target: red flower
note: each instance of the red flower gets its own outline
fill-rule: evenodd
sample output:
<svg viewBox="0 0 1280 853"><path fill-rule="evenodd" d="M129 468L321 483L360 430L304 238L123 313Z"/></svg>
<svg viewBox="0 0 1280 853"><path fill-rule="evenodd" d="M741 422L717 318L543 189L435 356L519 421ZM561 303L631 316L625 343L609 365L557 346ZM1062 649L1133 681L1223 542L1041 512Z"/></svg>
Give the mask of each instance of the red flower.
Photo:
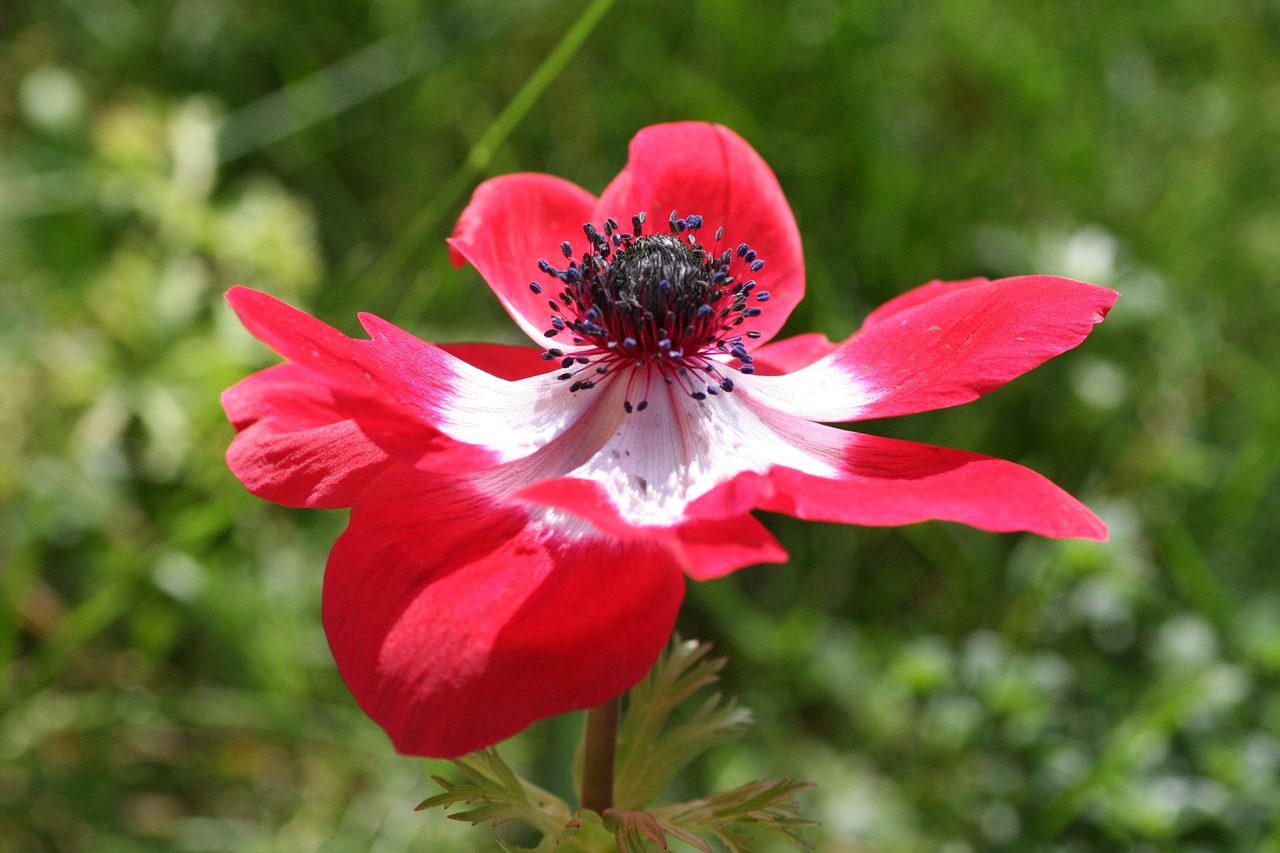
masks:
<svg viewBox="0 0 1280 853"><path fill-rule="evenodd" d="M785 561L785 551L750 512L755 508L815 520L884 526L947 518L988 530L1103 539L1106 528L1091 512L1043 477L1017 464L964 452L856 433L821 424L912 413L968 402L1079 343L1113 305L1114 291L1048 276L928 283L877 309L854 336L837 346L814 334L768 344L804 291L803 260L796 224L772 171L744 141L723 127L691 123L648 127L632 141L628 165L598 199L559 178L528 173L489 180L477 189L450 242L456 264L473 263L520 327L546 351L493 345L434 346L370 315L360 316L370 340L354 339L262 293L235 287L227 298L249 330L289 361L244 379L222 401L238 433L228 452L229 466L253 493L289 506L352 507L349 526L331 551L324 582L323 621L340 671L361 706L405 753L451 757L497 742L543 717L599 704L638 682L672 633L686 574L707 580L749 564Z"/></svg>

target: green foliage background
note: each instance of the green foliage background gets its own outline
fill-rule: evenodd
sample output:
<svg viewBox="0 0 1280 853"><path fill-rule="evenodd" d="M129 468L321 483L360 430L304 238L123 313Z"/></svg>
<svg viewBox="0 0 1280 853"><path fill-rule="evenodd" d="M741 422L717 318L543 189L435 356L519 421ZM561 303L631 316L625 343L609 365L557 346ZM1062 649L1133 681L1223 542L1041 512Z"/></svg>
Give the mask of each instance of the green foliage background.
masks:
<svg viewBox="0 0 1280 853"><path fill-rule="evenodd" d="M0 783L0 849L7 851L454 851L491 849L486 834L410 808L433 790L422 762L395 756L379 730L356 710L333 668L317 618L322 565L344 514L282 510L246 495L221 461L229 436L217 393L273 357L236 326L219 295L237 281L275 293L352 332L357 309L389 316L427 339L519 340L475 271L450 268L442 242L477 178L521 169L557 173L597 192L624 163L627 139L642 125L679 118L724 122L746 137L776 169L805 237L810 292L788 327L845 337L875 304L928 279L1045 272L1109 284L1123 296L1083 348L963 408L866 425L866 430L985 452L1031 465L1084 499L1112 524L1109 545L988 534L948 524L861 530L768 518L794 560L691 588L680 627L731 656L725 679L761 721L748 740L697 766L685 795L766 775L812 778L810 841L821 851L1151 850L1280 851L1280 523L1280 8L1268 0L1079 0L1051 3L974 0L621 0L503 145L489 152L472 148L587 5L555 0L249 2L245 0L8 0L0 10ZM576 718L546 721L503 749L532 778L566 794Z"/></svg>

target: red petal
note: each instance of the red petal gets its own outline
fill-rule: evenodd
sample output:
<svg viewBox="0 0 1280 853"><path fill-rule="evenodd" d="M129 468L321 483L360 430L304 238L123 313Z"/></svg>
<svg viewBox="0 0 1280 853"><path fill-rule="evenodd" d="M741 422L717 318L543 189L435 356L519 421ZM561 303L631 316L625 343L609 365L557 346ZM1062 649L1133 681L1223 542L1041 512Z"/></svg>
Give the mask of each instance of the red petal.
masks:
<svg viewBox="0 0 1280 853"><path fill-rule="evenodd" d="M973 278L968 280L950 281L934 280L897 296L872 311L864 320L863 328L884 320L901 311L924 303L941 296L980 284L986 284L990 280L983 278Z"/></svg>
<svg viewBox="0 0 1280 853"><path fill-rule="evenodd" d="M724 126L689 122L653 126L640 131L631 142L628 164L603 193L592 221L598 223L611 216L629 231L633 214L647 213L646 233L666 233L669 216L674 209L679 216L702 215L706 223L700 232L704 245L711 247L717 227L725 228L725 241L720 250L746 242L766 261L764 268L754 275L759 289L772 294L761 315L743 324L742 332L752 329L762 332L759 344L775 335L804 293L804 270L800 238L794 217L772 170L746 142Z"/></svg>
<svg viewBox="0 0 1280 853"><path fill-rule="evenodd" d="M324 623L338 667L360 706L387 731L399 752L451 758L499 741L550 715L595 706L631 687L647 672L669 638L683 593L683 579L673 557L665 548L638 540L625 543L576 531L572 535L533 521L525 509L500 505L453 479L397 467L368 486L352 511L350 526L331 552L324 585Z"/></svg>
<svg viewBox="0 0 1280 853"><path fill-rule="evenodd" d="M447 343L435 345L440 349L492 375L508 381L513 381L548 372L559 367L556 363L543 360L541 356L543 351L525 346L483 343Z"/></svg>
<svg viewBox="0 0 1280 853"><path fill-rule="evenodd" d="M772 534L756 519L748 514L731 520L689 521L678 528L680 558L688 574L696 580L704 581L723 576L742 567L766 563L784 563L789 555Z"/></svg>
<svg viewBox="0 0 1280 853"><path fill-rule="evenodd" d="M605 488L600 483L578 477L556 477L539 480L518 490L512 495L512 499L541 507L563 510L589 522L597 529L611 536L622 539L632 539L648 536L658 538L668 536L664 528L649 528L636 526L624 519Z"/></svg>
<svg viewBox="0 0 1280 853"><path fill-rule="evenodd" d="M391 463L387 452L367 437L359 425L346 414L330 389L316 383L310 374L294 365L284 364L251 375L223 393L222 401L228 416L239 432L227 451L227 464L251 493L286 506L332 508L350 506L364 486Z"/></svg>
<svg viewBox="0 0 1280 853"><path fill-rule="evenodd" d="M757 375L779 375L793 372L809 365L834 351L839 346L824 335L817 333L806 333L762 346L753 352L754 364Z"/></svg>
<svg viewBox="0 0 1280 853"><path fill-rule="evenodd" d="M597 529L621 539L644 538L653 543L669 543L676 551L680 564L691 577L698 580L712 579L749 565L786 562L787 553L767 529L754 518L740 510L731 518L716 516L708 501L698 504L703 513L673 528L634 526L623 518L603 487L595 482L578 478L565 477L540 481L519 491L515 498L544 507L554 507L588 521Z"/></svg>
<svg viewBox="0 0 1280 853"><path fill-rule="evenodd" d="M927 285L925 290L942 294L902 309L883 313L846 341L831 355L796 373L741 382L742 389L760 403L798 417L827 422L871 419L932 410L971 401L1080 343L1106 314L1119 294L1105 288L1051 276L1032 276L975 284Z"/></svg>
<svg viewBox="0 0 1280 853"><path fill-rule="evenodd" d="M226 297L248 331L306 372L314 383L328 389L341 403L344 417L356 420L371 439L405 462L439 470L476 470L492 466L497 455L489 448L450 439L435 427L473 396L485 399L508 384L496 378L487 379L493 387L479 387L478 380L488 377L433 346L399 330L389 335L390 324L365 316L363 321L381 333L379 340L354 340L315 318L265 294L241 286L230 289ZM469 371L465 380L457 371Z"/></svg>
<svg viewBox="0 0 1280 853"><path fill-rule="evenodd" d="M563 240L572 243L576 257L588 249L581 225L592 220L595 197L566 180L543 174L514 174L487 180L478 187L460 217L449 243L455 267L469 261L484 278L517 324L539 345L547 343L543 333L550 327L549 295L558 292L555 281L540 271L537 264L541 258L560 268L566 263L560 247ZM531 280L546 288L543 295L534 294L529 287Z"/></svg>
<svg viewBox="0 0 1280 853"><path fill-rule="evenodd" d="M438 407L434 398L447 395L456 378L440 358L430 364L426 358L403 359L391 343L375 348L370 341L353 339L313 317L266 294L243 287L233 287L226 298L246 328L256 337L286 359L311 372L315 381L356 394L379 397L429 426Z"/></svg>
<svg viewBox="0 0 1280 853"><path fill-rule="evenodd" d="M831 452L839 454L844 472L838 479L827 479L779 467L768 474L775 491L760 502L760 508L805 519L877 526L899 525L934 519L955 521L993 532L1026 531L1057 538L1107 539L1106 527L1089 509L1038 473L1014 463L962 451L822 427Z"/></svg>
<svg viewBox="0 0 1280 853"><path fill-rule="evenodd" d="M836 365L870 385L876 402L860 418L883 417L935 409L971 401L1080 343L1105 316L1118 295L1114 290L1051 276L1031 276L945 289L944 294L899 311L863 329L837 351L833 359Z"/></svg>
<svg viewBox="0 0 1280 853"><path fill-rule="evenodd" d="M762 474L755 471L743 471L700 496L688 505L685 512L686 518L707 521L720 521L740 516L764 505L774 494L774 488L767 474ZM821 425L797 422L798 436L816 429L827 429Z"/></svg>

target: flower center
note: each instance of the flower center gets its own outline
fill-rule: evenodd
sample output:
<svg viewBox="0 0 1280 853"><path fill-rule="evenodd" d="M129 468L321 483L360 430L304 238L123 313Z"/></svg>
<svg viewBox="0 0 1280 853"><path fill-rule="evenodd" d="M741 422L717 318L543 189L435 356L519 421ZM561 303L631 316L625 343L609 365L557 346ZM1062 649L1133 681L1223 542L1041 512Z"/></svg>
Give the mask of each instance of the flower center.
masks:
<svg viewBox="0 0 1280 853"><path fill-rule="evenodd" d="M614 219L606 220L601 231L589 223L582 226L592 249L575 260L569 242L561 244L568 266L561 269L542 259L538 267L563 289L547 302L552 312L548 339L567 333L576 349L570 354L552 347L543 354L544 360L560 360L570 392L586 390L625 367L631 366L624 406L628 413L645 410L652 380L657 376L699 401L733 389L733 382L725 373L734 370L748 374L755 371L737 328L763 310L747 302L765 303L770 295L742 276L759 271L765 264L746 243L719 251L725 231L717 228L714 244L708 249L697 239L704 219L696 214L680 218L671 213L668 234L643 235L644 213L632 217L632 232L622 232ZM532 281L530 289L540 295L544 287ZM747 338L759 338L759 331L746 331Z"/></svg>

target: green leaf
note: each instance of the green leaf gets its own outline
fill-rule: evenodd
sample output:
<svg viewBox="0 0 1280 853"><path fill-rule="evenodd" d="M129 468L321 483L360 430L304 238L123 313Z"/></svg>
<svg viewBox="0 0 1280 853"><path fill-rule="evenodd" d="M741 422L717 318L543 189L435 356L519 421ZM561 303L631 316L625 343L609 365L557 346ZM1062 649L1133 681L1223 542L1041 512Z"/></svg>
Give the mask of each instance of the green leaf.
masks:
<svg viewBox="0 0 1280 853"><path fill-rule="evenodd" d="M668 847L666 836L670 835L683 841L703 853L715 853L709 844L698 836L682 828L662 821L651 813L643 812L615 810L611 809L605 814L613 823L618 853L643 853L652 849L648 842L652 842L665 851Z"/></svg>
<svg viewBox="0 0 1280 853"><path fill-rule="evenodd" d="M651 814L643 812L607 810L609 817L613 819L615 828L614 833L618 853L643 853L650 848L646 840L651 841L663 849L667 849L666 834L663 828ZM708 848L705 853L713 853Z"/></svg>
<svg viewBox="0 0 1280 853"><path fill-rule="evenodd" d="M615 853L618 849L615 833L607 828L600 815L587 809L579 812L557 836L545 836L541 845L536 849L536 853Z"/></svg>
<svg viewBox="0 0 1280 853"><path fill-rule="evenodd" d="M735 789L684 803L657 807L650 812L672 835L675 828L711 835L723 843L729 853L749 853L748 843L761 833L780 835L800 848L808 845L795 833L801 827L818 825L800 814L795 795L813 784L789 779L765 780L752 781Z"/></svg>
<svg viewBox="0 0 1280 853"><path fill-rule="evenodd" d="M681 640L677 635L648 676L628 694L628 707L619 731L615 788L615 805L621 811L641 811L654 801L676 775L696 757L712 747L738 738L752 722L750 711L737 704L735 699L725 699L718 693L709 696L687 720L673 724L669 721L675 709L699 690L717 682L726 658L708 658L710 644Z"/></svg>
<svg viewBox="0 0 1280 853"><path fill-rule="evenodd" d="M500 756L495 748L490 747L452 761L468 781L462 784L437 776L431 778L445 790L423 801L415 810L439 807L447 809L459 804L470 807L466 810L449 814L449 819L465 821L475 825L486 822L493 826L514 820L522 822L547 837L556 838L572 817L567 805L557 797L518 776Z"/></svg>
<svg viewBox="0 0 1280 853"><path fill-rule="evenodd" d="M448 817L452 819L496 825L516 819L541 833L542 839L532 853L654 853L668 849L673 838L702 853L715 853L709 838L717 840L728 853L749 853L752 840L760 834L775 834L804 847L795 830L815 824L801 816L794 795L811 785L793 780L757 780L736 789L683 803L649 807L678 771L707 748L739 737L752 720L748 711L717 693L705 697L685 719L671 720L678 706L717 682L725 659L708 657L710 645L674 638L647 678L630 692L627 712L619 731L614 808L607 809L603 817L587 809L573 815L563 801L519 777L492 747L452 761L466 778L464 783L433 777L445 791L425 800L418 808L465 806ZM528 850L498 841L498 846L507 853Z"/></svg>
<svg viewBox="0 0 1280 853"><path fill-rule="evenodd" d="M618 853L653 853L656 849L667 850L669 838L679 839L702 853L714 853L714 848L701 835L716 838L729 853L750 853L750 843L763 833L780 836L799 847L807 846L796 832L800 827L817 825L799 813L794 794L812 785L794 780L758 780L730 791L683 803L660 806L646 812L611 809L606 811L606 825L612 825Z"/></svg>

